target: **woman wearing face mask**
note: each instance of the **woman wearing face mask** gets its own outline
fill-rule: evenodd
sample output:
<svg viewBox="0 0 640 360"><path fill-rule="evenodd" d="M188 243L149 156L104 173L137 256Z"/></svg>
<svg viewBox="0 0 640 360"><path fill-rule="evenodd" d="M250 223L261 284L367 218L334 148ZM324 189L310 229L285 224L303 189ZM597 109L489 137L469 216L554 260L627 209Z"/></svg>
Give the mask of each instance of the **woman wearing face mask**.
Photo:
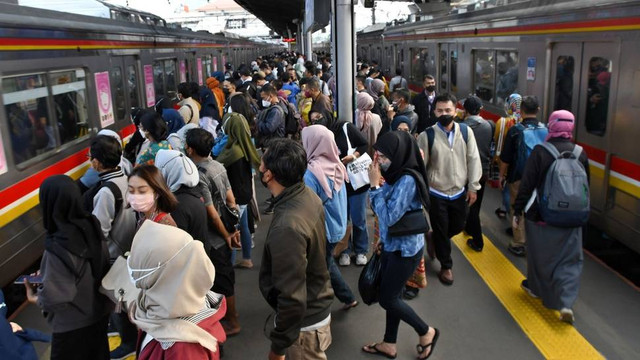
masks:
<svg viewBox="0 0 640 360"><path fill-rule="evenodd" d="M377 250L381 255L381 277L379 290L379 303L386 312L386 326L383 341L362 347L364 352L395 358L397 354L396 343L399 324L401 320L412 326L419 336L417 350L419 359L427 359L432 354L439 336L439 331L427 325L401 298L405 283L413 273L422 258L425 243L423 233L389 237L389 228L399 222L407 212L429 207L426 170L417 144L410 134L402 131L394 131L381 136L374 146L375 150L374 160L369 173L371 184L370 196L372 209L379 219L380 233L380 241L377 245ZM382 176L386 182L380 187Z"/></svg>
<svg viewBox="0 0 640 360"><path fill-rule="evenodd" d="M138 229L146 219L166 225L177 226L170 214L177 206L178 202L167 186L159 170L155 166L149 165L143 165L135 168L129 178L128 186L127 201L133 209L137 212L138 218Z"/></svg>
<svg viewBox="0 0 640 360"><path fill-rule="evenodd" d="M373 98L367 93L357 93L356 125L360 133L367 139L369 146L367 152L372 158L374 153L373 148L379 133L382 127L382 123L379 115L372 113L374 102Z"/></svg>
<svg viewBox="0 0 640 360"><path fill-rule="evenodd" d="M227 339L220 322L226 311L226 303L223 296L209 291L214 282L215 270L205 251L201 242L195 240L181 229L146 221L140 228L133 241L130 255L126 261L131 280L140 291L130 310L132 321L140 330L137 352L137 360L173 359L191 359L216 360L220 358L219 344Z"/></svg>
<svg viewBox="0 0 640 360"><path fill-rule="evenodd" d="M228 136L228 141L217 160L224 165L227 171L227 175L231 184L233 193L240 210L240 231L243 259L236 265L245 268L251 268L253 265L251 259L251 236L248 224L249 222L249 216L247 206L250 202L253 196L253 186L252 165L256 170L260 164L260 160L255 147L251 139L249 127L244 117L236 112L225 115L224 131Z"/></svg>
<svg viewBox="0 0 640 360"><path fill-rule="evenodd" d="M167 125L162 116L154 112L146 112L140 120L140 130L149 141L149 147L138 155L135 166L139 166L144 164L153 165L158 150L163 149L172 149L167 140L168 134L169 136Z"/></svg>
<svg viewBox="0 0 640 360"><path fill-rule="evenodd" d="M391 121L389 118L386 110L390 107L389 101L387 99L385 95L385 85L383 81L379 79L374 79L370 84L370 85L367 89L367 93L372 97L374 101L374 105L372 109L371 108L372 113L379 115L381 119L382 123L382 128L378 136L380 136L389 131Z"/></svg>
<svg viewBox="0 0 640 360"><path fill-rule="evenodd" d="M42 284L35 295L30 284L26 284L28 300L39 305L53 330L51 353L51 359L79 359L109 359L109 346L107 338L107 326L111 305L109 300L97 291L99 285L108 268L108 250L98 220L83 208L81 195L78 187L71 178L65 175L56 175L48 178L42 183L39 194L43 217L43 225L47 232L45 240L45 249L41 264Z"/></svg>
<svg viewBox="0 0 640 360"><path fill-rule="evenodd" d="M140 119L150 110L145 110L141 108L131 108L131 120L138 130L139 131L134 132L130 139L124 147L123 155L131 164L135 164L136 158L143 152L147 149L149 145L149 141L145 138L144 134L140 129Z"/></svg>

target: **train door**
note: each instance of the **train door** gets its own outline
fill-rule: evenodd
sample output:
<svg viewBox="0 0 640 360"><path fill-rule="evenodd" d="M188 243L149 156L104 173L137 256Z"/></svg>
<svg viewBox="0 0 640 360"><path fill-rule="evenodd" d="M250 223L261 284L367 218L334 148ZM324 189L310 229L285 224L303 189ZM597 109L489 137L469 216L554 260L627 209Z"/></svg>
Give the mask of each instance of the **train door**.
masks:
<svg viewBox="0 0 640 360"><path fill-rule="evenodd" d="M440 46L438 57L439 60L438 65L438 92L443 93L451 93L455 94L457 91L457 60L458 56L457 49L457 44L446 44L442 43Z"/></svg>
<svg viewBox="0 0 640 360"><path fill-rule="evenodd" d="M610 179L612 152L609 138L612 124L609 120L613 118L613 109L618 69L619 43L581 42L579 43L558 43L553 46L551 63L552 67L550 93L551 110L565 109L571 111L576 117L576 126L574 132L575 140L586 149L590 159L591 191L591 207L601 214L607 214L610 207L611 184Z"/></svg>
<svg viewBox="0 0 640 360"><path fill-rule="evenodd" d="M129 124L128 115L132 107L141 107L139 88L140 81L138 67L138 59L134 56L115 56L111 58L110 83L112 89L113 109L116 119L116 123Z"/></svg>

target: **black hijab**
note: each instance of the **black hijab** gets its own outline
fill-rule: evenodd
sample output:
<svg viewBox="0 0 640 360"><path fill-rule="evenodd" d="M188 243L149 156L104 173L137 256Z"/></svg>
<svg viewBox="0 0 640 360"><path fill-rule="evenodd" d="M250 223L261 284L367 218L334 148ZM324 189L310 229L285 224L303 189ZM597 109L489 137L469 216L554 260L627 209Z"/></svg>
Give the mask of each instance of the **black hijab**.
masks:
<svg viewBox="0 0 640 360"><path fill-rule="evenodd" d="M415 140L409 133L402 131L392 131L380 136L374 146L374 149L385 155L392 162L386 171L381 171L382 175L387 183L392 185L404 175L411 175L415 180L422 203L426 210L429 210L430 204L428 192L427 175L425 166L418 146Z"/></svg>
<svg viewBox="0 0 640 360"><path fill-rule="evenodd" d="M98 221L92 214L85 211L82 205L82 196L78 187L72 179L65 175L54 175L44 180L41 186L39 194L44 226L47 231L47 236L45 242L45 249L56 255L73 272L75 268L68 258L67 252L85 259L90 262L93 278L101 279L108 261L103 254L103 235Z"/></svg>

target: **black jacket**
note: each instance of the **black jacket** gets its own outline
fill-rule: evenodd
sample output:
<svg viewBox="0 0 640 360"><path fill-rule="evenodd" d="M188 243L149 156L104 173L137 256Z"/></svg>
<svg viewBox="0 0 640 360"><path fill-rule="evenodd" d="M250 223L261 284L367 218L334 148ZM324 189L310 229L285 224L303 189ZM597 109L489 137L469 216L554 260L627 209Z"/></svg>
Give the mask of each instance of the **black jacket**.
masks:
<svg viewBox="0 0 640 360"><path fill-rule="evenodd" d="M416 129L416 133L422 133L425 129L434 125L438 121L434 112L435 108L435 96L434 99L434 103L430 103L428 98L424 90L416 95L413 99L412 103L415 107L414 111L418 114L418 123Z"/></svg>
<svg viewBox="0 0 640 360"><path fill-rule="evenodd" d="M206 209L203 201L201 197L201 193L198 187L187 187L183 185L174 193L179 203L178 207L171 213L171 215L178 227L188 233L196 240L203 242L205 249L209 249L210 245L207 236L207 221L208 221Z"/></svg>

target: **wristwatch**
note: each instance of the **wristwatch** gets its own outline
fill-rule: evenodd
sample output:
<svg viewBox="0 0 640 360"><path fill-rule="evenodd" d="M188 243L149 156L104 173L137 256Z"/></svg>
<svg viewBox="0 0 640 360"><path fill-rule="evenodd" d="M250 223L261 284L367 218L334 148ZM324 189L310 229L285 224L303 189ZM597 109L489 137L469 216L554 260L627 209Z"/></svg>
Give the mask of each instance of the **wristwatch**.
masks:
<svg viewBox="0 0 640 360"><path fill-rule="evenodd" d="M380 186L371 186L370 189L371 191L376 190L380 188Z"/></svg>

